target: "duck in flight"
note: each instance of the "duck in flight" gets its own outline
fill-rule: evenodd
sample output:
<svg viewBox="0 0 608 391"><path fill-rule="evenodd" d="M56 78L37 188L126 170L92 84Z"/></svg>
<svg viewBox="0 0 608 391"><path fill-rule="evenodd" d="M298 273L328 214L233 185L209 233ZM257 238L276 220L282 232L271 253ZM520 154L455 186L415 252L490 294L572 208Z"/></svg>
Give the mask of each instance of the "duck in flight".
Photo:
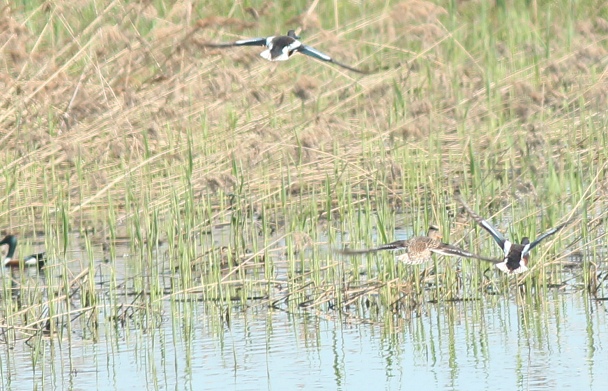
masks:
<svg viewBox="0 0 608 391"><path fill-rule="evenodd" d="M286 36L275 36L245 39L227 43L203 43L202 45L208 47L223 48L237 46L265 46L267 49L260 53L260 56L269 61L287 61L294 53L298 52L310 56L319 60L335 64L351 71L363 74L369 74L370 72L354 68L334 60L333 58L325 54L310 46L305 45L299 41L300 37L296 35L294 30L289 30Z"/></svg>
<svg viewBox="0 0 608 391"><path fill-rule="evenodd" d="M471 258L496 263L497 260L480 256L466 251L456 246L441 242L441 236L437 226L431 225L428 230L427 236L420 236L411 238L407 240L401 240L379 246L375 248L359 250L354 250L346 249L338 252L347 255L353 255L371 253L386 250L398 251L399 253L396 257L397 260L409 265L413 265L425 263L431 260L431 255L434 253L441 255Z"/></svg>
<svg viewBox="0 0 608 391"><path fill-rule="evenodd" d="M529 256L530 251L538 245L542 241L548 237L556 233L569 223L568 221L548 230L531 243L528 237L522 237L521 244L513 243L502 235L496 228L473 211L470 207L462 198L459 192L455 192L455 197L462 205L473 220L490 234L503 251L503 258L501 262L496 263L496 267L505 273L514 274L522 273L528 270Z"/></svg>
<svg viewBox="0 0 608 391"><path fill-rule="evenodd" d="M39 253L30 255L24 259L13 259L14 255L17 245L17 240L16 236L12 235L8 235L0 241L0 245L8 245L8 250L3 262L3 266L8 267L18 267L22 264L27 267L32 266L43 267L46 261L46 253L44 252Z"/></svg>

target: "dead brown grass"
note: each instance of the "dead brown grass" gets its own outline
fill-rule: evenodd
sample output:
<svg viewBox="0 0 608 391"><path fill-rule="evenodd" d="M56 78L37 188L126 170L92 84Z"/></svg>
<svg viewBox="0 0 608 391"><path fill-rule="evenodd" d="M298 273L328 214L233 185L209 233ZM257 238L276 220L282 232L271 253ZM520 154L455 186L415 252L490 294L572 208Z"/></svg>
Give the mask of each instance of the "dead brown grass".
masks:
<svg viewBox="0 0 608 391"><path fill-rule="evenodd" d="M608 87L605 71L607 21L600 17L577 24L572 50L564 47L557 34L547 59L540 58L535 66L511 67L544 51L534 46L511 49L501 41L494 49L507 65L489 82L481 49L464 46L469 25L450 33L441 21L447 9L426 1L405 1L346 27L350 31L389 31L388 38L374 35L358 41L322 28L317 13L306 13L291 21L308 30L306 40L342 61L355 64L397 57L402 65L362 78L332 66L300 56L283 65L261 61L258 48L202 49L200 42L235 38L252 30L267 31L260 26L268 14L263 5L241 17L210 15L200 19L180 2L162 16L151 5L115 3L100 11L90 24L79 26L77 14L64 7L47 11L53 23L72 28L72 36L51 37L48 30L35 31L26 21L34 16L4 7L0 16L0 90L0 139L6 152L0 184L12 190L0 196L0 205L40 203L42 194L49 194L45 207L52 207L57 198L69 198L74 212L96 211L107 204L108 197L123 201L130 178L139 175L150 182L134 192L146 192L156 208L168 203L167 188L187 191L183 167L192 158L192 180L204 192L232 192L239 179L234 177L232 159L237 159L251 194L267 194L281 188L285 175L275 167L298 167L299 179L313 187L321 184L338 160L352 167L350 181L375 177L375 168L395 166L390 176L396 182L403 174L392 158L367 165L363 161L372 148L382 152L408 144L427 153L429 136L445 137L446 154L460 154L469 141L461 137L475 129L486 129L499 117L504 125L490 132L475 132L475 146L492 151L506 149L501 135L507 133L525 138L530 149L514 149L503 158L514 162L537 150L559 158L562 147L554 140L564 138L565 123L583 112L599 121L604 118ZM464 57L449 58L448 43ZM583 148L594 148L582 137L575 136ZM18 180L14 187L9 186L9 176ZM44 189L39 192L24 192L30 187ZM498 94L487 96L487 85ZM362 56L368 42L373 49ZM6 208L0 216L14 213ZM420 46L410 51L410 42Z"/></svg>

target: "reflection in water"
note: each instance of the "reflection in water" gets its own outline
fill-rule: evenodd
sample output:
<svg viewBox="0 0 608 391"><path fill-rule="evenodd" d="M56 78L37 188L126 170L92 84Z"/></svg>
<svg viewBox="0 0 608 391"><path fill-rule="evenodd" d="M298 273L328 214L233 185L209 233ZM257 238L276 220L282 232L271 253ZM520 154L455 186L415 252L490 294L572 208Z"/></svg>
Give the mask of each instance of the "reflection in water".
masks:
<svg viewBox="0 0 608 391"><path fill-rule="evenodd" d="M608 311L603 301L594 301L581 292L566 294L551 290L537 294L527 294L511 284L502 295L482 295L479 300L430 303L416 298L407 290L399 291L398 304L384 305L375 290L362 295L342 313L328 306L299 307L288 302L295 297L284 294L290 269L277 271L277 295L286 299L249 299L245 307L238 301L202 300L198 293L164 296L165 292L137 291L137 281L127 279L138 268L130 266L130 250L127 245L116 252L125 256L114 264L95 263L95 285L101 293L87 301L96 303L95 312L78 312L85 306L86 278L77 279L82 285L77 295L58 300L64 291L58 290L47 297L47 280L62 281L65 270L50 269L42 275L13 274L11 283L5 275L4 303L8 296L30 294L29 302L38 301L41 309L54 296L54 312L71 314L59 322L68 325L51 336L31 330L4 330L1 360L2 390L42 389L142 389L228 389L249 390L272 389L488 389L499 390L608 389L608 353L602 342L608 329ZM162 286L172 287L175 270L164 264L167 248L157 248L159 274L155 277L163 281ZM4 315L23 311L24 325L38 315L16 305L10 310L4 308ZM74 270L66 282L88 268L86 264L73 265ZM102 294L110 285L122 294L115 296ZM192 279L203 278L192 269ZM256 269L248 269L242 273L256 273ZM302 263L295 268L306 269ZM301 302L307 302L303 292Z"/></svg>
<svg viewBox="0 0 608 391"><path fill-rule="evenodd" d="M542 304L530 307L510 299L428 305L421 316L405 323L395 318L384 324L369 322L348 323L329 314L267 312L263 308L253 309L233 308L229 327L212 319L220 315L217 307L208 303L176 303L183 318L167 319L159 328L150 328L146 334L133 329L114 330L112 322L100 325L99 341L88 340L77 334L67 335L59 342L47 338L33 371L24 369L31 361L31 351L18 342L13 350L5 344L3 368L4 389L30 389L36 384L64 388L132 389L147 383L149 389L201 389L237 389L242 390L311 388L332 389L408 389L426 387L433 389L606 389L608 385L608 355L603 345L593 342L604 337L608 319L603 304L589 302L578 296L551 295ZM163 308L164 314L170 314L176 308Z"/></svg>

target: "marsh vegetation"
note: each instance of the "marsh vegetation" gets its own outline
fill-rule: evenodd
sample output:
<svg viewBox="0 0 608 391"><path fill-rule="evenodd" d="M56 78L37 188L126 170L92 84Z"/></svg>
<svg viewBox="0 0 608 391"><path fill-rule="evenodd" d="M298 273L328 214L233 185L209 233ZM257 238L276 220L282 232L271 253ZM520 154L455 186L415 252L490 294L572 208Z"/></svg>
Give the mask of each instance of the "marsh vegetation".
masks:
<svg viewBox="0 0 608 391"><path fill-rule="evenodd" d="M32 385L78 388L77 374L83 357L90 357L114 380L109 387L122 389L115 377L129 347L141 345L136 361L148 388L193 387L197 365L207 366L200 344L222 352L223 368L247 367L230 330L247 334L242 344L265 341L269 352L275 327L292 328L291 338L302 338L307 353L330 343L321 330L366 327L360 334L397 357L406 341L417 359L431 356L422 348L449 355L432 361L453 370L456 356L473 348L476 360L491 361L487 341L500 341L500 331L483 332L489 319L519 318L501 329L521 337L546 355L563 311L570 308L591 326L575 330L596 349L586 359L603 353L596 339L605 337L607 292L606 241L608 138L608 6L602 1L501 1L435 2L415 0L398 2L187 2L7 2L0 8L0 168L0 231L19 235L21 256L45 248L49 261L42 271L6 270L1 283L0 331L6 354L1 364L4 389L16 389L17 368L28 368ZM435 258L431 264L412 267L398 265L390 253L347 258L332 251L345 246L360 248L424 233L430 224L440 225L444 240L479 254L500 256L493 240L471 221L452 195L457 187L472 206L516 242L573 217L572 223L532 252L530 272L509 277L476 260ZM258 48L211 49L202 44L283 33L300 28L302 40L344 63L379 72L364 76L300 55L280 64L261 60ZM158 356L158 344L175 350L175 368ZM274 386L270 359L263 361L264 387ZM458 332L433 340L439 328L452 331L466 329L460 341ZM472 329L481 332L484 342L477 346ZM597 380L602 370L587 368ZM446 352L450 343L463 349ZM231 338L233 351L222 345Z"/></svg>

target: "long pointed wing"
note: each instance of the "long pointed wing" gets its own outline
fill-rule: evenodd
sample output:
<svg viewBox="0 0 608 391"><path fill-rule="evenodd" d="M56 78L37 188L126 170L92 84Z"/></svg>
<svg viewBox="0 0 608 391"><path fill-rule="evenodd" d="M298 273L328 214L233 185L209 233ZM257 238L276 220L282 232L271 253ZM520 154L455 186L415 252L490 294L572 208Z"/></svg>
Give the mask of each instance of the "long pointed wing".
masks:
<svg viewBox="0 0 608 391"><path fill-rule="evenodd" d="M242 46L266 46L269 38L259 37L260 38L255 38L240 40L234 42L222 43L203 43L200 45L207 47L223 48L227 47Z"/></svg>
<svg viewBox="0 0 608 391"><path fill-rule="evenodd" d="M310 46L302 44L297 50L301 53L323 61L329 62L335 64L351 71L356 72L362 74L369 74L370 72L365 71L351 67L347 65L336 61L326 54L325 54Z"/></svg>
<svg viewBox="0 0 608 391"><path fill-rule="evenodd" d="M524 256L528 253L535 247L543 240L552 235L556 233L560 230L570 222L570 220L557 226L551 229L550 229L542 234L535 240L531 243L523 254Z"/></svg>
<svg viewBox="0 0 608 391"><path fill-rule="evenodd" d="M488 262L495 264L502 262L502 260L498 259L484 257L464 250L459 247L452 245L442 243L442 245L436 248L431 249L432 252L443 255L448 256L454 256L470 258L476 259Z"/></svg>
<svg viewBox="0 0 608 391"><path fill-rule="evenodd" d="M483 228L490 233L499 246L503 249L505 244L507 240L498 230L487 221L473 211L469 206L462 198L459 194L455 194L455 198L460 202L471 217Z"/></svg>
<svg viewBox="0 0 608 391"><path fill-rule="evenodd" d="M396 241L391 243L382 245L375 248L366 249L358 250L345 249L336 251L340 253L346 255L355 255L371 253L380 251L389 250L401 250L407 248L408 244L408 240L402 240Z"/></svg>

